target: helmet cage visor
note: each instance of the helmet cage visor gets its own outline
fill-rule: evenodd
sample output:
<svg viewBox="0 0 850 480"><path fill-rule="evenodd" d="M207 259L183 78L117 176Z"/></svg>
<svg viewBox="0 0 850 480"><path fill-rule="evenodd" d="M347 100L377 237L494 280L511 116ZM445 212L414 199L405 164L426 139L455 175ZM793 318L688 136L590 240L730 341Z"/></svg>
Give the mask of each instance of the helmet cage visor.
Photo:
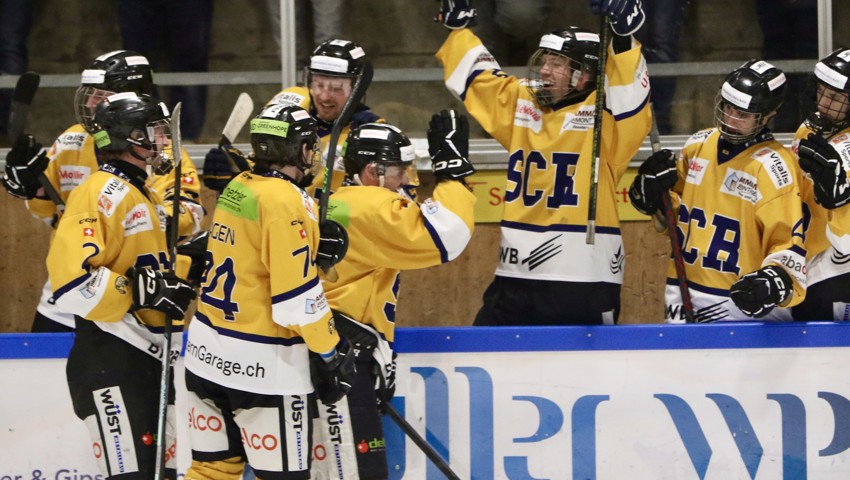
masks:
<svg viewBox="0 0 850 480"><path fill-rule="evenodd" d="M546 48L539 48L531 57L528 64L527 87L529 92L537 101L540 106L548 107L567 99L575 97L593 89L596 69L595 64L589 64Z"/></svg>
<svg viewBox="0 0 850 480"><path fill-rule="evenodd" d="M724 98L720 91L715 98L714 118L715 120L715 125L720 131L723 138L727 141L733 144L739 144L744 143L756 137L766 125L772 115L759 112L755 112L740 108Z"/></svg>
<svg viewBox="0 0 850 480"><path fill-rule="evenodd" d="M93 123L95 107L105 99L116 92L102 89L95 86L82 84L76 91L74 101L75 117L78 123L83 125L88 133L93 133L95 129Z"/></svg>

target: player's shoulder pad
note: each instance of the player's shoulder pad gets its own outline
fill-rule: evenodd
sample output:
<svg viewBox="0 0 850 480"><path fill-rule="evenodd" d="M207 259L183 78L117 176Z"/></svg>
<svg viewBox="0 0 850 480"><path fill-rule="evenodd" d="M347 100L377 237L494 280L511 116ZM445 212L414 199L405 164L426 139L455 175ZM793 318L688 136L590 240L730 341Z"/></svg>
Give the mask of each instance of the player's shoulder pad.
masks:
<svg viewBox="0 0 850 480"><path fill-rule="evenodd" d="M790 158L790 151L779 145L774 145L768 144L759 148L753 153L752 158L760 162L776 189L780 189L793 184L794 175L787 162Z"/></svg>

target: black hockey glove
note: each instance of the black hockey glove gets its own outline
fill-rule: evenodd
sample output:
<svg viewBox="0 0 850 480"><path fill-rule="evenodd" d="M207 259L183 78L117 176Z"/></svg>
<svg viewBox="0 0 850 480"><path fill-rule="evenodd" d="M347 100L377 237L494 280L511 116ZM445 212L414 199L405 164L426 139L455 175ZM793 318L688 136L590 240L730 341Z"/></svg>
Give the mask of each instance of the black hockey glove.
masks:
<svg viewBox="0 0 850 480"><path fill-rule="evenodd" d="M346 314L335 310L333 310L334 319L337 332L355 349L366 352L370 355L377 345L379 340L376 332L372 329L355 320Z"/></svg>
<svg viewBox="0 0 850 480"><path fill-rule="evenodd" d="M673 152L663 148L645 160L639 168L638 173L629 190L629 197L633 206L644 215L653 215L658 209L661 203L661 196L663 192L672 188L678 180L678 173L676 167L675 156Z"/></svg>
<svg viewBox="0 0 850 480"><path fill-rule="evenodd" d="M381 341L379 333L370 326L362 324L342 312L334 311L334 315L336 328L341 337L345 338L353 347L358 357L373 356L374 360L373 369L377 380L375 386L377 406L383 414L385 410L384 404L393 398L395 390L396 366L396 353L392 351L391 355L375 355L375 350L379 345ZM389 352L389 344L385 343L387 352ZM382 365L385 361L388 365Z"/></svg>
<svg viewBox="0 0 850 480"><path fill-rule="evenodd" d="M590 8L592 13L596 15L609 15L610 23L612 29L617 35L624 36L633 34L644 24L645 16L640 0L590 0Z"/></svg>
<svg viewBox="0 0 850 480"><path fill-rule="evenodd" d="M793 291L793 284L790 275L781 267L770 265L743 276L731 287L730 296L737 307L744 313L752 317L761 317L769 313L774 307L783 303L790 297Z"/></svg>
<svg viewBox="0 0 850 480"><path fill-rule="evenodd" d="M163 312L169 317L176 320L183 320L190 303L196 298L196 293L189 284L172 273L156 271L149 268L131 269L126 274L132 283L134 308L144 308L157 310Z"/></svg>
<svg viewBox="0 0 850 480"><path fill-rule="evenodd" d="M833 209L841 206L850 201L850 185L839 153L830 142L816 134L812 133L807 138L800 141L798 149L799 162L801 169L810 175L814 183L814 195L817 203L828 209Z"/></svg>
<svg viewBox="0 0 850 480"><path fill-rule="evenodd" d="M224 145L221 149L217 148L212 149L205 155L202 179L206 187L219 193L221 193L229 182L237 175L243 171L249 170L250 166L243 154L236 148L229 145ZM228 159L228 155L232 159L239 171L235 171Z"/></svg>
<svg viewBox="0 0 850 480"><path fill-rule="evenodd" d="M429 147L429 152L432 162L432 169L437 180L460 180L475 173L475 169L468 159L469 131L468 118L464 115L458 114L453 110L443 110L438 114L434 114L429 124L427 135Z"/></svg>
<svg viewBox="0 0 850 480"><path fill-rule="evenodd" d="M440 22L448 28L452 30L475 26L477 22L475 18L477 14L475 9L472 6L472 0L441 0L441 9L438 15L434 19L435 22Z"/></svg>
<svg viewBox="0 0 850 480"><path fill-rule="evenodd" d="M323 271L327 271L333 266L343 260L347 251L349 240L346 230L338 223L332 220L326 219L320 222L320 240L316 257L316 263Z"/></svg>
<svg viewBox="0 0 850 480"><path fill-rule="evenodd" d="M177 246L177 253L189 257L191 261L190 267L186 279L192 287L196 287L200 286L205 266L205 259L209 237L208 231L202 231Z"/></svg>
<svg viewBox="0 0 850 480"><path fill-rule="evenodd" d="M315 352L310 352L311 377L318 397L324 404L334 404L343 398L351 388L354 382L356 373L355 360L351 345L342 337L334 355L327 361Z"/></svg>
<svg viewBox="0 0 850 480"><path fill-rule="evenodd" d="M35 139L31 134L21 134L16 140L12 148L6 156L5 175L3 179L3 184L9 194L18 198L28 200L36 197L37 192L41 187L38 178L48 166L49 160L46 155L46 150Z"/></svg>

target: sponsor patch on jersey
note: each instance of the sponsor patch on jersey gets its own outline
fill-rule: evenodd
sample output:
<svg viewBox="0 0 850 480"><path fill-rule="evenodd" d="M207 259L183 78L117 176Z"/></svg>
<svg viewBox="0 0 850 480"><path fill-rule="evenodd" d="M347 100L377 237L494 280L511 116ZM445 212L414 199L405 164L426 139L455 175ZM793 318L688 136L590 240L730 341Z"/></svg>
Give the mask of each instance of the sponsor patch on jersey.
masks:
<svg viewBox="0 0 850 480"><path fill-rule="evenodd" d="M692 159L689 162L686 182L696 185L701 185L709 162L710 161L696 157Z"/></svg>
<svg viewBox="0 0 850 480"><path fill-rule="evenodd" d="M83 133L67 133L60 136L54 143L54 147L57 150L82 150L87 134Z"/></svg>
<svg viewBox="0 0 850 480"><path fill-rule="evenodd" d="M129 279L122 275L117 275L114 285L117 291L122 294L127 294L129 285Z"/></svg>
<svg viewBox="0 0 850 480"><path fill-rule="evenodd" d="M311 196L293 184L293 188L294 188L301 194L303 204L308 215L314 220L319 221L315 211L315 203Z"/></svg>
<svg viewBox="0 0 850 480"><path fill-rule="evenodd" d="M542 127L542 111L531 101L520 99L517 103L514 121L514 125L523 128L529 128L535 133L539 133Z"/></svg>
<svg viewBox="0 0 850 480"><path fill-rule="evenodd" d="M762 148L752 156L763 165L768 173L775 187L779 189L793 183L793 177L791 172L785 162L777 151L769 148Z"/></svg>
<svg viewBox="0 0 850 480"><path fill-rule="evenodd" d="M850 170L850 136L846 133L842 133L830 139L829 141L834 148L838 152L845 170Z"/></svg>
<svg viewBox="0 0 850 480"><path fill-rule="evenodd" d="M435 202L430 198L423 201L424 212L429 215L435 215L439 210L439 203Z"/></svg>
<svg viewBox="0 0 850 480"><path fill-rule="evenodd" d="M124 221L124 235L127 236L133 235L145 231L152 231L154 228L154 220L145 204L138 204L131 209L127 214Z"/></svg>
<svg viewBox="0 0 850 480"><path fill-rule="evenodd" d="M115 213L115 208L130 191L129 186L125 184L117 178L110 178L102 188L98 200L98 210L107 217L111 217Z"/></svg>
<svg viewBox="0 0 850 480"><path fill-rule="evenodd" d="M759 191L756 178L744 172L729 168L726 177L719 190L723 193L733 195L741 198L755 205L762 197Z"/></svg>
<svg viewBox="0 0 850 480"><path fill-rule="evenodd" d="M104 272L109 272L104 268L99 268L92 273L90 279L78 290L85 299L89 299L93 298L101 287L101 285L104 280Z"/></svg>
<svg viewBox="0 0 850 480"><path fill-rule="evenodd" d="M170 218L164 206L158 203L155 207L160 226L161 231L166 231L167 224Z"/></svg>
<svg viewBox="0 0 850 480"><path fill-rule="evenodd" d="M298 106L305 100L305 96L292 92L283 92L274 97L273 102L278 105L294 105Z"/></svg>
<svg viewBox="0 0 850 480"><path fill-rule="evenodd" d="M594 126L594 119L595 105L586 105L581 107L574 113L569 113L565 115L564 121L561 127L561 132L568 131L588 131Z"/></svg>
<svg viewBox="0 0 850 480"><path fill-rule="evenodd" d="M192 185L195 183L193 175L190 173L183 173L181 176L181 182L184 184L188 185Z"/></svg>
<svg viewBox="0 0 850 480"><path fill-rule="evenodd" d="M323 311L328 308L328 302L324 292L320 292L315 298L307 298L305 302L305 313L310 314L315 314Z"/></svg>
<svg viewBox="0 0 850 480"><path fill-rule="evenodd" d="M84 182L91 175L91 168L87 166L73 165L63 165L59 167L60 187L60 191L68 191L72 190Z"/></svg>

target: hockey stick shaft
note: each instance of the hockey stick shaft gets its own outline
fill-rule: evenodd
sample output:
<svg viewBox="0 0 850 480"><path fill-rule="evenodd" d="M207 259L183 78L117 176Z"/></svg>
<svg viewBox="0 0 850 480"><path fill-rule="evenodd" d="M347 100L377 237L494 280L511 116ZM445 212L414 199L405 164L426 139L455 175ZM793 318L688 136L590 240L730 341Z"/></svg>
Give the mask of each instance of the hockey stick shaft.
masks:
<svg viewBox="0 0 850 480"><path fill-rule="evenodd" d="M223 151L227 159L233 173L240 173L241 169L232 157L228 149L235 141L239 133L251 117L253 113L254 106L253 101L250 96L245 92L240 93L228 119L222 131L221 137L218 143L219 150Z"/></svg>
<svg viewBox="0 0 850 480"><path fill-rule="evenodd" d="M670 192L665 190L661 196L666 226L671 245L673 260L682 301L682 308L684 312L686 323L694 323L694 315L693 306L688 286L688 284L678 231L677 218L674 214ZM658 129L657 122L653 106L650 104L652 119L650 134L650 142L653 153L657 152L661 150L660 136Z"/></svg>
<svg viewBox="0 0 850 480"><path fill-rule="evenodd" d="M596 99L595 103L591 167L591 172L586 240L586 244L595 245L596 222L598 197L598 181L600 165L601 137L605 103L605 68L607 61L608 46L610 34L610 29L607 16L602 15L600 23L600 38L596 82Z"/></svg>
<svg viewBox="0 0 850 480"><path fill-rule="evenodd" d="M171 375L170 362L172 339L172 318L166 314L164 318L164 349L162 355L160 393L157 430L155 480L164 479L166 466L165 455L167 441L166 432L168 403L170 391ZM180 120L182 104L178 102L173 111L171 117L172 142L171 147L173 157L174 182L172 200L172 214L170 219L171 225L168 242L170 264L168 269L169 273L175 273L177 258L177 243L179 226L180 204L180 192L182 181L182 145L180 127Z"/></svg>
<svg viewBox="0 0 850 480"><path fill-rule="evenodd" d="M327 150L326 159L325 177L319 206L320 210L319 221L326 220L330 192L334 170L334 166L336 158L336 150L342 129L348 124L351 117L356 109L360 104L371 82L373 75L373 68L370 62L365 60L361 74L357 78L352 87L351 93L342 108L339 116L333 123Z"/></svg>
<svg viewBox="0 0 850 480"><path fill-rule="evenodd" d="M26 128L29 112L35 95L38 89L40 82L40 74L31 71L23 74L18 78L12 97L10 119L8 127L8 136L11 141L15 141L19 135L23 134ZM44 172L40 172L37 178L45 193L55 204L60 212L64 211L65 204L61 196L50 182Z"/></svg>
<svg viewBox="0 0 850 480"><path fill-rule="evenodd" d="M449 465L434 449L401 415L390 402L385 402L386 411L392 419L403 431L449 480L460 480L460 477L453 471Z"/></svg>

